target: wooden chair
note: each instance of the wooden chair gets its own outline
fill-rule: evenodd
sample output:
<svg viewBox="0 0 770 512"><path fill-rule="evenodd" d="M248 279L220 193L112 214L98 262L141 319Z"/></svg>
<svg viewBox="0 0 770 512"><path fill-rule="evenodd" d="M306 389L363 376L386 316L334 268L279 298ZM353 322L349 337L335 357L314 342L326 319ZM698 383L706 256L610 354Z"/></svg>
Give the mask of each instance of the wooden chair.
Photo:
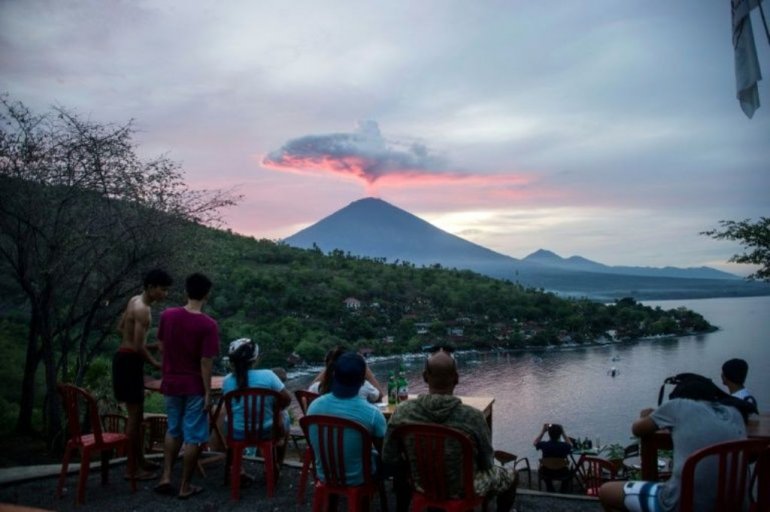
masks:
<svg viewBox="0 0 770 512"><path fill-rule="evenodd" d="M474 455L473 442L469 436L462 431L441 425L416 423L400 425L392 431L392 439L397 442L400 454L407 462L407 479L412 490L411 501L411 512L417 512L430 508L436 508L451 512L465 512L484 505L485 497L475 494L473 462ZM446 459L447 450L451 444L460 449L461 463L460 468L448 463ZM459 468L459 481L456 475Z"/></svg>
<svg viewBox="0 0 770 512"><path fill-rule="evenodd" d="M302 456L303 463L300 475L300 480L298 486L297 501L298 505L304 503L305 492L308 476L314 470L313 459L313 451L308 442L306 448ZM302 412L303 416L307 415L307 409L312 401L320 395L316 393L306 390L296 390L294 394Z"/></svg>
<svg viewBox="0 0 770 512"><path fill-rule="evenodd" d="M686 459L682 470L679 512L695 512L694 499L696 482L695 473L698 466L707 460L718 468L718 475L716 481L698 483L698 485L705 485L716 490L713 510L743 510L744 502L749 502L748 511L767 511L770 507L770 498L767 494L770 487L770 454L767 440L757 439L744 439L721 443L703 448L693 453ZM752 483L756 480L759 495L756 500L750 499ZM756 460L756 475L751 477L751 466Z"/></svg>
<svg viewBox="0 0 770 512"><path fill-rule="evenodd" d="M145 414L143 421L143 436L145 453L164 453L165 436L168 429L168 417L164 414Z"/></svg>
<svg viewBox="0 0 770 512"><path fill-rule="evenodd" d="M95 398L86 390L70 384L60 383L56 386L61 397L66 416L69 433L56 492L57 497L61 498L69 463L74 452L79 449L80 455L80 465L76 503L81 504L85 502L85 488L90 467L91 453L97 451L101 453L101 477L103 486L108 483L109 469L109 460L113 449L121 449L128 454L130 467L134 464L129 438L125 433L103 432L101 420ZM85 414L90 428L86 429L81 426L81 420ZM136 492L136 480L131 479L131 486L132 492Z"/></svg>
<svg viewBox="0 0 770 512"><path fill-rule="evenodd" d="M214 416L218 416L222 403L226 407L228 422L227 420L225 479L225 483L230 480L231 498L237 501L240 497L240 478L244 447L257 447L264 459L268 497L273 497L279 472L277 456L277 446L280 440L282 416L280 406L281 395L273 390L261 388L245 388L232 391L224 395ZM244 420L243 431L235 431L233 407L237 403L242 406L242 415ZM269 430L264 427L267 410L272 410L272 425Z"/></svg>
<svg viewBox="0 0 770 512"><path fill-rule="evenodd" d="M531 469L529 461L527 457L520 458L516 455L502 450L494 450L494 459L504 466L511 463L513 464L513 470L518 473L526 471L528 479L528 488L531 488Z"/></svg>
<svg viewBox="0 0 770 512"><path fill-rule="evenodd" d="M599 489L603 483L617 479L617 469L615 465L608 460L594 456L586 455L581 458L580 465L586 494L590 496L598 496Z"/></svg>
<svg viewBox="0 0 770 512"><path fill-rule="evenodd" d="M570 490L572 486L572 481L576 476L578 468L583 459L582 455L575 467L570 467L569 459L562 457L544 457L539 460L538 475L538 490L542 490L542 483L546 481L546 489L552 492L549 488L554 490L553 481L559 482L559 492L566 492ZM549 470L560 471L560 475L547 474L544 468ZM578 477L578 481L582 486L582 479Z"/></svg>
<svg viewBox="0 0 770 512"><path fill-rule="evenodd" d="M125 433L128 419L126 415L115 413L106 413L101 415L102 426L103 432L116 433ZM126 452L125 447L120 446L114 450L115 456L122 457L126 456Z"/></svg>
<svg viewBox="0 0 770 512"><path fill-rule="evenodd" d="M314 455L316 470L312 508L313 512L320 512L326 510L330 497L346 497L348 508L351 512L368 510L371 499L379 492L381 509L387 511L387 499L383 480L375 479L372 466L372 440L369 431L357 422L339 417L322 415L307 415L300 419L300 424ZM360 458L362 471L353 475L348 474L346 466L351 460ZM356 478L361 477L363 482L351 481L352 477Z"/></svg>

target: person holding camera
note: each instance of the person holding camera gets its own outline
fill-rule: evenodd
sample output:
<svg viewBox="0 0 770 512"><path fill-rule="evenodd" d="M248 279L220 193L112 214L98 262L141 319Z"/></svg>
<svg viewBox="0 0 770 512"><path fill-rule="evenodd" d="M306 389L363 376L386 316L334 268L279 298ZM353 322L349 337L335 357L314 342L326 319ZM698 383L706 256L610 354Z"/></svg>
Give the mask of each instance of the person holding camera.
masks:
<svg viewBox="0 0 770 512"><path fill-rule="evenodd" d="M545 481L547 492L555 492L553 481L556 480L560 481L560 492L564 492L569 489L571 474L568 457L573 448L572 443L561 425L557 424L546 423L533 443L536 449L542 451L542 456L538 470L540 477ZM547 431L549 438L546 442L542 440Z"/></svg>

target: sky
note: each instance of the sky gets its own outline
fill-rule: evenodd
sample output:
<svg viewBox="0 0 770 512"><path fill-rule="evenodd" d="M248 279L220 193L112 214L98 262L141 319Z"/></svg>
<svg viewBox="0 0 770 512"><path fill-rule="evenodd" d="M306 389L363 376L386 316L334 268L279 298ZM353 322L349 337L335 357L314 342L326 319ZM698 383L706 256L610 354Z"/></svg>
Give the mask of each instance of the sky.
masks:
<svg viewBox="0 0 770 512"><path fill-rule="evenodd" d="M578 255L610 265L713 267L744 275L753 269L725 263L741 247L698 234L724 219L739 220L770 215L770 89L767 78L759 83L760 106L751 120L741 111L736 95L729 0L460 1L456 0L205 1L201 0L0 0L0 91L40 113L59 105L97 122L121 124L134 119L138 151L147 158L164 155L180 163L190 188L236 190L244 199L224 213L224 227L259 238L282 239L363 197L378 197L458 236L519 259L543 247L565 257ZM770 48L756 9L751 15L761 69L770 76Z"/></svg>

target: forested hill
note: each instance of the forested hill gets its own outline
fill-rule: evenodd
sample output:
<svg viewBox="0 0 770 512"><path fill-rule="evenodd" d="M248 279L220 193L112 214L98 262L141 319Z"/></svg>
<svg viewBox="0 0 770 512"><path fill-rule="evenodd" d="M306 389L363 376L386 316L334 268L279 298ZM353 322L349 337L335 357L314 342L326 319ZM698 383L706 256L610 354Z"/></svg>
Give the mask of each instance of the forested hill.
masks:
<svg viewBox="0 0 770 512"><path fill-rule="evenodd" d="M609 306L583 299L567 299L468 271L444 269L439 266L419 267L409 263L388 263L382 260L354 257L335 250L327 255L318 250L304 250L267 240L258 240L208 228L194 228L201 269L211 275L215 283L208 310L220 322L223 344L239 336L257 340L268 365L305 361L320 361L327 349L337 344L343 344L381 355L417 351L427 344L447 342L461 348L511 348L592 342L607 337L619 339L655 335L671 335L712 329L699 314L682 310L666 311L645 307L631 299L623 299Z"/></svg>

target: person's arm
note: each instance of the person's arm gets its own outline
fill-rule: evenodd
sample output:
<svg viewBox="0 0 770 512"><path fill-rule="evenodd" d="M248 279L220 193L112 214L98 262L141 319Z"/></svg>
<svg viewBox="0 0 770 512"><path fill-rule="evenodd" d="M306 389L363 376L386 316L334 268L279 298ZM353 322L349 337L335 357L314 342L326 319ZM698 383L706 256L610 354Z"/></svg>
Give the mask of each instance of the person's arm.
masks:
<svg viewBox="0 0 770 512"><path fill-rule="evenodd" d="M641 411L640 416L632 425L632 432L634 436L639 437L653 433L659 429L659 427L651 417L653 410L652 408L648 408Z"/></svg>
<svg viewBox="0 0 770 512"><path fill-rule="evenodd" d="M139 354L156 369L161 369L161 364L151 355L146 346L146 339L149 329L151 321L151 311L149 307L139 309L135 312L135 316L132 344L135 351Z"/></svg>
<svg viewBox="0 0 770 512"><path fill-rule="evenodd" d="M375 449L380 456L383 452L383 438L381 437L372 437L372 444Z"/></svg>
<svg viewBox="0 0 770 512"><path fill-rule="evenodd" d="M200 365L204 391L204 408L208 411L211 405L210 399L211 397L211 382L213 363L213 358L207 357L202 357Z"/></svg>
<svg viewBox="0 0 770 512"><path fill-rule="evenodd" d="M547 432L549 424L545 423L547 424L544 424L542 429L538 436L534 439L533 444L535 446L537 446L541 441L545 433Z"/></svg>
<svg viewBox="0 0 770 512"><path fill-rule="evenodd" d="M565 431L562 426L562 436L565 442L569 445L571 449L575 447L573 445L571 439L567 434L566 431Z"/></svg>
<svg viewBox="0 0 770 512"><path fill-rule="evenodd" d="M385 391L376 378L373 373L367 365L365 376L366 380L370 382L378 391L380 395L380 398L387 395Z"/></svg>
<svg viewBox="0 0 770 512"><path fill-rule="evenodd" d="M285 387L279 392L281 396L279 400L279 405L280 409L286 409L291 403L292 399L291 395Z"/></svg>

